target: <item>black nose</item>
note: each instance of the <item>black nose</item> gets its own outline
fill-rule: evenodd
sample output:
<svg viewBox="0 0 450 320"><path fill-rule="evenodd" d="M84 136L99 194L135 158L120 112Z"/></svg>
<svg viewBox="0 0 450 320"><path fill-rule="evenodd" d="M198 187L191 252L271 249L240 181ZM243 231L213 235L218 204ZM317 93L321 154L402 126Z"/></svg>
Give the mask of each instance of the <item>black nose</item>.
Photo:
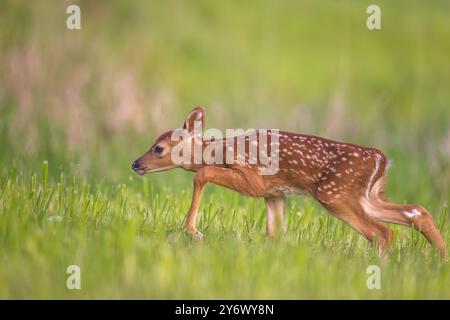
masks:
<svg viewBox="0 0 450 320"><path fill-rule="evenodd" d="M139 160L137 160L133 162L132 167L133 170L136 170L140 168L140 165Z"/></svg>

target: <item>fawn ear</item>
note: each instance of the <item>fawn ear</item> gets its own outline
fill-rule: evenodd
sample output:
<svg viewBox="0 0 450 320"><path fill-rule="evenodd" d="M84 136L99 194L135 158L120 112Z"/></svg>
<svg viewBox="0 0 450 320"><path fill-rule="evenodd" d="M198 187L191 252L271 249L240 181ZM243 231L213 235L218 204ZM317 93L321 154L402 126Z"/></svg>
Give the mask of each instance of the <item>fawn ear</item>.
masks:
<svg viewBox="0 0 450 320"><path fill-rule="evenodd" d="M205 109L202 107L196 107L190 112L186 118L183 128L184 129L188 130L188 132L193 132L194 128L199 127L200 123L199 123L201 120L202 131L205 126L205 119L206 121L205 114Z"/></svg>

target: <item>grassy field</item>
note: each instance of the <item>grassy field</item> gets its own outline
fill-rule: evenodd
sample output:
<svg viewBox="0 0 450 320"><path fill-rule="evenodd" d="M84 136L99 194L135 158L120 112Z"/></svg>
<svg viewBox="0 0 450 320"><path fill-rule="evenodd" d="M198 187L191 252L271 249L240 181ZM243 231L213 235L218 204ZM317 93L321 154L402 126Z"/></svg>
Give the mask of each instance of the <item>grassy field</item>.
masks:
<svg viewBox="0 0 450 320"><path fill-rule="evenodd" d="M207 234L205 243L192 242L183 232L181 226L190 201L189 192L176 193L150 182L132 177L125 183L112 187L108 185L93 185L76 176L63 174L53 184L46 181L46 164L42 174L32 176L28 181L18 172L10 172L1 180L2 192L0 200L2 211L1 237L3 249L0 276L2 297L24 298L251 298L449 298L450 269L418 233L398 228L394 252L388 259L380 260L375 249L368 246L367 242L343 224L325 214L309 200L291 201L288 207L288 227L285 237L276 241L268 241L264 235L264 208L261 201L240 199L236 194L215 189L205 198L198 227ZM82 289L71 291L66 288L66 267L73 264L81 267ZM380 290L368 290L366 284L368 276L366 270L369 265L379 265L382 271L382 286ZM444 228L443 214L439 226Z"/></svg>
<svg viewBox="0 0 450 320"><path fill-rule="evenodd" d="M407 299L450 298L450 268L447 261L440 258L415 230L394 226L396 237L394 251L387 259L379 259L375 249L346 225L332 217L309 198L293 197L287 202L287 233L275 242L265 239L265 203L211 185L203 196L198 228L207 235L204 243L191 242L181 228L190 203L192 174L180 169L141 177L131 173L131 162L141 155L160 132L180 126L187 112L198 104L207 107L207 127L236 128L270 127L302 132L373 146L383 150L393 162L390 175L388 196L397 202L420 203L432 212L449 246L448 205L450 198L450 58L450 36L449 3L442 1L378 1L382 9L382 30L370 31L365 27L367 1L195 1L78 1L82 14L82 30L66 30L66 8L71 2L42 0L31 4L27 1L3 1L0 7L0 279L0 298L286 298ZM78 265L81 270L81 290L66 289L67 266ZM366 284L370 264L381 268L381 290L369 290Z"/></svg>

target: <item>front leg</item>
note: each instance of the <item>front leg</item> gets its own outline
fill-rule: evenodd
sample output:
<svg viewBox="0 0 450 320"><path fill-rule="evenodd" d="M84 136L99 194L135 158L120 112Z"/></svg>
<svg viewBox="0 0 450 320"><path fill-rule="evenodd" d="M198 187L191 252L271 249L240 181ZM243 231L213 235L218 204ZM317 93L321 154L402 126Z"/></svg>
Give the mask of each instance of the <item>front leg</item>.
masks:
<svg viewBox="0 0 450 320"><path fill-rule="evenodd" d="M275 197L265 198L266 205L267 211L267 226L266 230L268 238L273 238L277 237L280 233L285 231L284 216L284 208L285 196Z"/></svg>
<svg viewBox="0 0 450 320"><path fill-rule="evenodd" d="M204 186L206 182L204 179L203 173L201 171L204 169L200 169L194 177L193 184L194 188L190 208L187 217L185 227L186 231L193 239L202 240L204 239L204 235L196 229L196 220L201 199L202 191Z"/></svg>
<svg viewBox="0 0 450 320"><path fill-rule="evenodd" d="M194 189L191 204L187 218L185 227L188 234L192 237L198 239L202 239L204 238L203 234L196 229L196 220L200 203L202 191L205 184L211 183L231 189L243 194L257 196L262 193L262 178L259 176L249 177L232 169L220 167L206 166L197 171L194 177ZM253 183L249 183L250 180Z"/></svg>

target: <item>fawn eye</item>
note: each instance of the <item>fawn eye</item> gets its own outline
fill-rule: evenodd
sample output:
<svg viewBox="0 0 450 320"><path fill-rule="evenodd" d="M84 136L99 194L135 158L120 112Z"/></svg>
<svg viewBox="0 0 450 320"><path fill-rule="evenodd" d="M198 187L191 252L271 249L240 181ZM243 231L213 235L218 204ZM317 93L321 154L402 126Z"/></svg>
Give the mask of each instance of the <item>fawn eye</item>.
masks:
<svg viewBox="0 0 450 320"><path fill-rule="evenodd" d="M164 149L162 147L158 146L157 145L154 149L155 154L160 154L162 153Z"/></svg>

